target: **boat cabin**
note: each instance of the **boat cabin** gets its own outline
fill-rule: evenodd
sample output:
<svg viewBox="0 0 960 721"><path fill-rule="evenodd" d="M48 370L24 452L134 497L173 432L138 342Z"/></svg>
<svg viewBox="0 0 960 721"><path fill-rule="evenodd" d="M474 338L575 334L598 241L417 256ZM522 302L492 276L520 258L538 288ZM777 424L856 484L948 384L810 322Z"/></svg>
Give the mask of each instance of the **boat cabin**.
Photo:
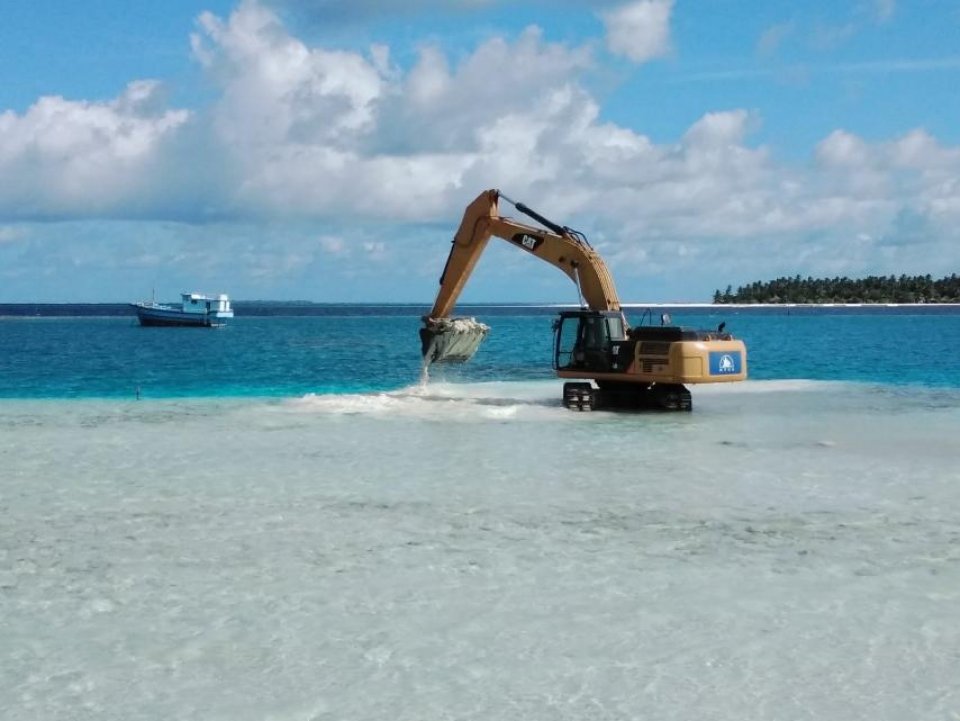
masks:
<svg viewBox="0 0 960 721"><path fill-rule="evenodd" d="M210 297L202 294L194 293L182 293L181 295L183 312L188 313L206 314L227 313L232 313L229 299L226 294L220 294L215 297Z"/></svg>

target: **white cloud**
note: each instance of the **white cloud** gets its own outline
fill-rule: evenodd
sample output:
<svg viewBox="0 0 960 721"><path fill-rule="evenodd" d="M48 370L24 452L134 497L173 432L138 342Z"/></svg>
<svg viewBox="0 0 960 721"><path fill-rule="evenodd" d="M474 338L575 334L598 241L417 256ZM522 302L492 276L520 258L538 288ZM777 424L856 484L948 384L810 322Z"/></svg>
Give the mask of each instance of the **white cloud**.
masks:
<svg viewBox="0 0 960 721"><path fill-rule="evenodd" d="M377 66L385 62L382 46L376 49L375 58L367 59L355 53L309 48L286 32L275 15L252 0L245 0L225 23L210 13L203 13L197 21L203 33L191 38L195 56L221 84L223 92L217 111L216 123L226 142L259 146L281 142L324 145L335 148L347 148L374 125L374 102L383 94L383 79Z"/></svg>
<svg viewBox="0 0 960 721"><path fill-rule="evenodd" d="M554 219L584 229L622 276L697 273L707 267L728 278L802 260L809 267L881 270L871 252L884 243L886 264L905 261L889 238L910 236L941 245L927 255L946 267L960 263L960 151L919 129L885 142L869 142L848 130L834 130L815 147L810 164L784 164L768 149L750 142L761 117L752 110L737 108L707 111L673 142L656 142L636 129L602 120L601 106L579 80L595 66L589 49L548 42L535 26L513 38L491 37L463 55L450 56L435 46L423 45L411 69L401 71L384 45L360 53L314 47L293 36L267 7L245 0L227 19L202 14L193 43L195 57L218 91L209 109L197 115L168 107L156 82L134 82L113 102L92 103L44 97L23 114L0 113L0 218L121 216L139 213L176 220L215 217L323 221L325 230L294 241L281 235L265 247L252 243L241 249L221 245L203 256L166 259L166 263L213 264L224 253L265 284L290 277L323 260L352 270L396 254L394 238L411 224L437 223L403 254L413 266L442 262L443 248L428 245L453 231L465 204L484 188L498 187ZM391 238L352 230L359 221L384 220ZM661 37L667 48L670 3L646 3L664 12ZM329 231L331 220L346 230Z"/></svg>
<svg viewBox="0 0 960 721"><path fill-rule="evenodd" d="M847 167L862 168L869 163L871 152L866 143L858 137L848 132L841 130L835 130L829 136L819 143L816 149L817 160L826 167Z"/></svg>
<svg viewBox="0 0 960 721"><path fill-rule="evenodd" d="M404 75L389 64L388 50L379 45L367 55L310 48L288 34L274 14L256 3L246 2L225 21L206 13L200 20L201 33L193 39L196 57L220 84L222 98L213 112L216 131L232 166L240 169L237 203L249 211L271 215L362 214L395 218L434 214L448 207L450 196L498 150L488 146L492 128L515 122L525 129L528 120L558 112L551 104L557 93L569 92L576 72L591 63L588 51L544 42L541 31L530 27L512 42L496 36L483 43L454 67L436 47L424 46L414 67ZM510 77L509 84L496 79Z"/></svg>
<svg viewBox="0 0 960 721"><path fill-rule="evenodd" d="M635 62L640 63L666 55L670 49L670 18L674 0L634 0L634 1L605 12L601 16L606 28L608 48L615 54L622 55Z"/></svg>
<svg viewBox="0 0 960 721"><path fill-rule="evenodd" d="M899 167L920 169L930 172L945 170L953 173L960 165L960 148L947 148L943 146L925 130L915 129L889 144L889 153L892 164Z"/></svg>
<svg viewBox="0 0 960 721"><path fill-rule="evenodd" d="M165 142L187 123L191 114L185 110L167 110L163 108L161 85L154 81L131 82L116 100L99 103L67 100L57 96L42 97L21 115L8 111L0 114L0 193L0 212L23 217L51 215L92 215L116 211L125 203L141 205L139 195L148 184Z"/></svg>
<svg viewBox="0 0 960 721"><path fill-rule="evenodd" d="M744 110L708 113L694 123L684 136L685 142L690 145L703 146L722 146L737 145L742 143L748 131L748 123L751 118L749 113Z"/></svg>
<svg viewBox="0 0 960 721"><path fill-rule="evenodd" d="M455 68L451 68L445 56L437 48L427 47L422 49L417 62L396 95L387 104L384 120L398 129L403 135L397 141L409 151L423 150L460 153L475 151L487 128L518 115L530 118L552 113L555 93L571 87L579 71L588 68L592 61L588 51L545 42L539 28L529 27L513 42L497 37L487 40Z"/></svg>

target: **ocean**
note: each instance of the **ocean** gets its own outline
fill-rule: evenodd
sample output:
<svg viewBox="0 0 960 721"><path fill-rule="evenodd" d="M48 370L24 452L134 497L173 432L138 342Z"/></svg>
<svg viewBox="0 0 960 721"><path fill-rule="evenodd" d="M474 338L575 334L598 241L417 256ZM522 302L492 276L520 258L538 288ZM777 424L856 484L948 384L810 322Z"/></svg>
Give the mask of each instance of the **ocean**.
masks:
<svg viewBox="0 0 960 721"><path fill-rule="evenodd" d="M139 328L130 316L0 317L0 719L299 721L382 719L946 720L960 717L960 313L957 308L671 309L674 323L696 327L725 327L748 346L750 381L693 388L692 414L576 412L564 409L550 368L552 308L465 308L493 328L474 360L460 367L432 367L428 383L420 382L418 306L329 306L310 315L240 315L225 329Z"/></svg>

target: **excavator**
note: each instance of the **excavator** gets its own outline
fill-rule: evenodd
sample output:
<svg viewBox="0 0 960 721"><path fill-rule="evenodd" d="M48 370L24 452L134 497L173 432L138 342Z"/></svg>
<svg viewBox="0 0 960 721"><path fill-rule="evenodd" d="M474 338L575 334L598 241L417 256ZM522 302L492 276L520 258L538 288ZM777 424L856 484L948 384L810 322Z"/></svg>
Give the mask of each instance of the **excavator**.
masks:
<svg viewBox="0 0 960 721"><path fill-rule="evenodd" d="M579 310L562 310L554 323L553 369L564 380L563 405L573 410L618 409L692 410L692 399L686 384L719 383L741 381L748 375L745 343L726 332L724 322L715 330L694 330L669 324L665 314L660 323L629 327L607 265L581 232L553 222L526 206L493 189L484 191L467 206L440 279L437 298L419 333L425 369L432 363L466 362L474 355L490 328L472 318L455 318L451 316L457 300L491 237L500 238L560 269L575 282L581 301ZM536 227L500 215L498 202L502 199L544 227Z"/></svg>

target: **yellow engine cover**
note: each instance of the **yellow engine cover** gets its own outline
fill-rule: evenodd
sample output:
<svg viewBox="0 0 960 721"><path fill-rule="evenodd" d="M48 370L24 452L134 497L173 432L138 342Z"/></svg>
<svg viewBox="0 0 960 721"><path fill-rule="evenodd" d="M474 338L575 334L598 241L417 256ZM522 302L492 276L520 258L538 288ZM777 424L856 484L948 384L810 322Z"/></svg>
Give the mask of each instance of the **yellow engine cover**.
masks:
<svg viewBox="0 0 960 721"><path fill-rule="evenodd" d="M678 341L671 343L665 365L650 365L651 371L657 376L656 380L688 384L744 381L747 376L747 359L745 344L739 340L711 340L707 341ZM649 357L641 355L643 348L642 342L637 348L636 367L639 375L643 375L644 366Z"/></svg>
<svg viewBox="0 0 960 721"><path fill-rule="evenodd" d="M642 383L699 384L744 381L747 377L747 359L746 348L742 340L721 340L643 341L635 343L633 357L620 367L602 371L570 366L558 369L558 377Z"/></svg>

